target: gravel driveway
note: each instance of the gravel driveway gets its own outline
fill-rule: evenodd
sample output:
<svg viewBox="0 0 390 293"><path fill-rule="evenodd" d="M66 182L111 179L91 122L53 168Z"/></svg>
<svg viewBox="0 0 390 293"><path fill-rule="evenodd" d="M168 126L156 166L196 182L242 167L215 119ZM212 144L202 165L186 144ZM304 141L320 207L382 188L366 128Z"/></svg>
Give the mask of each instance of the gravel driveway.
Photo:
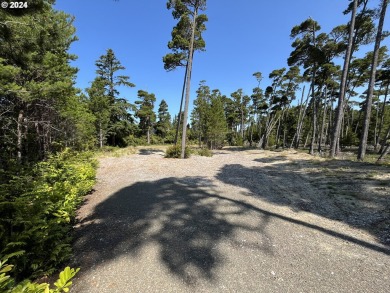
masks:
<svg viewBox="0 0 390 293"><path fill-rule="evenodd" d="M95 191L86 197L86 203L79 209L72 265L82 268L76 278L71 292L89 293L118 292L363 292L390 293L390 174L388 168L341 161L325 161L293 152L281 152L226 150L217 151L212 158L193 156L188 160L164 159L162 151L144 148L134 155L101 159Z"/></svg>

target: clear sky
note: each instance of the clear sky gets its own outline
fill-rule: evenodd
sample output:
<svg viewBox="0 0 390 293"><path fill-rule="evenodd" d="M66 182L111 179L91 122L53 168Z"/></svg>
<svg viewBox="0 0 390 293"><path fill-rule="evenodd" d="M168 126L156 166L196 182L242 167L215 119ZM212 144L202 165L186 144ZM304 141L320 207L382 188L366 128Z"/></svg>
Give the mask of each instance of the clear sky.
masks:
<svg viewBox="0 0 390 293"><path fill-rule="evenodd" d="M200 81L204 80L213 89L218 88L223 94L228 95L241 87L249 96L257 83L252 74L258 71L262 72L264 78L261 85L264 88L269 85L268 75L272 70L287 67L287 59L292 49L291 44L293 40L289 37L292 27L299 24L310 17L317 21L322 27L321 32L329 33L333 27L348 22L350 15L342 15L350 1L346 0L281 0L277 1L267 0L208 0L206 13L209 19L206 24L207 30L203 35L206 42L206 51L195 53L191 89L191 106ZM166 72L163 67L162 57L170 52L166 45L171 38L171 32L176 23L171 14L166 8L166 0L57 0L56 9L64 11L76 17L75 24L79 40L72 45L71 52L77 55L79 59L72 64L79 68L77 86L82 89L89 87L96 74L95 62L109 48L113 49L117 57L126 68L121 74L130 76L130 81L136 84L136 88L120 89L121 95L131 102L136 101L137 91L141 89L155 94L157 99L156 108L161 100L166 99L171 114L178 113L184 73L184 67L171 72ZM370 0L369 7L378 7L380 0ZM389 30L389 12L385 21L385 29ZM381 44L390 47L389 38ZM373 44L362 49L373 50Z"/></svg>

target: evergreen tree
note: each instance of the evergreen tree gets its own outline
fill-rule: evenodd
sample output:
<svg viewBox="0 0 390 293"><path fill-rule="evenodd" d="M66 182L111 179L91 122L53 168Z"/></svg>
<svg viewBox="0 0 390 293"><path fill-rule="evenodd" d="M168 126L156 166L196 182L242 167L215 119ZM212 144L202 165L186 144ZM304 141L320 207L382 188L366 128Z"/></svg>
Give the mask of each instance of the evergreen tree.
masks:
<svg viewBox="0 0 390 293"><path fill-rule="evenodd" d="M222 96L221 92L216 89L211 92L209 87L205 85L205 81L201 81L200 85L197 91L197 97L194 103L194 108L191 116L192 120L192 132L198 139L200 148L204 145L211 149L219 148L223 146L226 135L227 126L224 108L224 102L226 97Z"/></svg>
<svg viewBox="0 0 390 293"><path fill-rule="evenodd" d="M134 106L124 98L120 98L118 87L121 86L134 87L135 85L129 81L130 77L123 75L118 75L118 71L125 70L125 68L116 57L112 49L108 49L105 55L100 56L99 60L96 61L97 70L96 71L100 85L104 87L104 96L108 103L108 111L110 111L110 117L106 132L107 140L110 145L124 145L125 143L124 138L133 132L133 125L134 121L132 116L129 111L134 110ZM93 112L96 117L100 116L100 112Z"/></svg>
<svg viewBox="0 0 390 293"><path fill-rule="evenodd" d="M171 123L171 116L169 112L168 111L168 105L164 99L160 102L158 110L158 120L156 124L156 134L162 138L165 139L172 126Z"/></svg>
<svg viewBox="0 0 390 293"><path fill-rule="evenodd" d="M1 101L0 108L0 151L1 161L7 162L10 154L20 160L36 160L47 156L51 152L65 146L72 146L76 148L84 148L84 142L91 141L87 130L94 119L90 116L82 98L74 86L77 69L70 66L70 61L75 60L75 56L68 53L70 45L76 40L72 17L62 12L55 11L49 3L35 1L31 8L18 12L7 9L0 9L0 69L0 73L2 86L0 90ZM80 119L84 122L85 126L79 124Z"/></svg>
<svg viewBox="0 0 390 293"><path fill-rule="evenodd" d="M147 135L147 143L150 144L150 139L153 126L156 119L156 116L154 112L154 103L156 100L155 95L142 90L138 90L138 98L141 100L134 103L139 106L136 112L136 116L140 119L139 124L140 129Z"/></svg>
<svg viewBox="0 0 390 293"><path fill-rule="evenodd" d="M367 146L368 133L370 121L371 109L374 86L376 73L376 69L378 62L379 55L380 49L380 45L382 38L383 30L383 26L387 8L388 0L384 0L381 2L380 15L379 22L377 32L374 49L372 61L371 66L371 71L367 93L364 117L363 124L363 128L359 146L358 154L357 158L360 160L364 160L365 155Z"/></svg>
<svg viewBox="0 0 390 293"><path fill-rule="evenodd" d="M206 29L204 24L207 20L207 16L203 14L197 16L196 21L195 30L192 38L192 26L191 21L185 7L187 1L173 1L169 0L167 3L167 9L173 9L172 15L175 19L179 19L178 23L174 28L172 32L172 39L168 44L168 48L174 52L172 53L168 53L163 57L164 67L168 72L182 66L186 66L182 90L179 113L182 113L183 100L186 86L188 71L188 66L190 47L190 43L193 46L192 51L191 58L193 57L193 53L197 50L204 51L205 43L202 37L202 32ZM178 137L179 127L182 115L178 115L178 120L174 142L176 146Z"/></svg>
<svg viewBox="0 0 390 293"><path fill-rule="evenodd" d="M324 54L320 49L318 45L318 38L317 33L321 28L317 22L310 18L298 25L293 27L290 36L293 38L298 36L302 37L294 40L292 47L295 48L288 59L288 65L302 65L310 75L311 82L312 108L312 136L309 153L314 155L314 144L316 136L317 124L317 100L315 90L315 84L317 71L319 67L325 60Z"/></svg>
<svg viewBox="0 0 390 293"><path fill-rule="evenodd" d="M206 0L197 0L193 1L187 0L169 0L167 4L167 9L173 9L172 15L175 19L179 19L178 27L181 27L181 31L184 31L184 38L180 39L180 34L177 39L181 41L179 47L183 51L183 43L186 53L179 55L179 60L182 60L184 56L187 61L186 66L187 66L185 87L182 88L186 90L185 98L185 104L183 116L182 147L181 155L183 159L185 155L187 123L190 94L190 86L192 70L193 55L196 48L196 39L197 33L202 31L205 29L204 22L207 21L207 17L203 14L199 15L199 11L206 9Z"/></svg>
<svg viewBox="0 0 390 293"><path fill-rule="evenodd" d="M218 89L212 91L210 98L210 109L209 128L208 132L209 142L209 148L214 149L218 149L223 147L225 138L226 138L227 126L225 114L224 109L224 97Z"/></svg>
<svg viewBox="0 0 390 293"><path fill-rule="evenodd" d="M108 133L108 128L110 119L111 109L110 100L105 93L105 84L104 80L99 77L93 81L91 88L86 89L89 97L89 108L93 114L95 112L95 125L98 142L99 147L102 148L105 144Z"/></svg>

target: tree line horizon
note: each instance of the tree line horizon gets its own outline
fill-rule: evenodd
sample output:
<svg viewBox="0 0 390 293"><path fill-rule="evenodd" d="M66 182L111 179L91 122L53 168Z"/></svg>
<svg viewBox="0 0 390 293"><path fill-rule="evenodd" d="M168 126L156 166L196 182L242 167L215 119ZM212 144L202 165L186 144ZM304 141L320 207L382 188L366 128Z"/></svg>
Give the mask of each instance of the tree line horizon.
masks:
<svg viewBox="0 0 390 293"><path fill-rule="evenodd" d="M206 0L168 0L167 7L178 22L173 28L168 45L170 52L163 56L163 66L168 72L181 67L185 69L179 113L172 117L166 101L162 100L157 109L155 94L139 89L135 103L120 97L119 86L135 87L129 77L121 73L125 68L110 48L96 62L96 77L84 93L74 86L78 71L68 63L77 57L69 53L69 46L77 40L72 16L51 7L54 2L37 1L37 7L32 6L24 13L3 10L2 38L1 69L3 73L1 125L2 129L0 155L4 163L10 158L25 162L43 159L50 153L69 147L79 150L90 149L96 147L181 142L182 152L188 142L196 142L202 147L219 148L225 145L248 145L263 148L275 147L290 148L309 147L309 153L328 152L331 157L337 156L343 146L359 146L358 158L363 160L368 144L373 146L382 159L389 150L390 124L388 94L390 65L388 48L379 44L389 34L382 29L388 1L382 0L380 7L369 7L369 0L348 1L344 13L352 16L347 24L338 25L329 33L322 32L319 23L310 18L291 28L292 50L287 60L288 67L278 68L268 74L271 84L262 86L263 73L259 71L252 75L257 84L250 95L239 89L227 95L216 89L211 90L205 81L201 82L193 99L194 109L189 113L192 61L196 51L205 51L206 43L201 34L207 29ZM361 46L373 44L375 48L360 58L354 56ZM367 88L360 102L357 88ZM39 27L28 26L33 14ZM345 65L336 64L343 57ZM49 22L48 14L54 14ZM26 35L31 37L27 42Z"/></svg>

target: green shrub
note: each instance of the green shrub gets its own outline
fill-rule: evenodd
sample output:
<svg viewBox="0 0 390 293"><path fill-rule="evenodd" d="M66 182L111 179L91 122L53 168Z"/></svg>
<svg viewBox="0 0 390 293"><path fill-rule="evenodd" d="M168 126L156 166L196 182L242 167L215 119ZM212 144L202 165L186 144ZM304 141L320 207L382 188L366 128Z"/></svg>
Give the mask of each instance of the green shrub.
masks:
<svg viewBox="0 0 390 293"><path fill-rule="evenodd" d="M56 288L54 289L50 289L50 285L46 283L37 283L25 280L16 284L15 280L8 273L13 269L13 265L7 264L8 259L0 259L0 292L9 293L23 293L21 292L30 293L52 293L69 292L69 288L72 284L72 281L70 281L77 273L80 269L71 269L70 267L66 267L59 275L59 278L54 284Z"/></svg>
<svg viewBox="0 0 390 293"><path fill-rule="evenodd" d="M207 148L202 148L198 150L197 153L197 154L201 156L212 157L213 155L213 153Z"/></svg>
<svg viewBox="0 0 390 293"><path fill-rule="evenodd" d="M68 149L43 161L28 169L12 174L7 175L12 179L0 185L0 243L0 254L7 255L18 254L10 260L10 264L14 266L13 277L18 280L39 277L45 274L51 275L58 266L68 260L71 254L71 232L77 207L82 201L82 196L89 192L94 186L97 163L92 157L91 153L76 154Z"/></svg>
<svg viewBox="0 0 390 293"><path fill-rule="evenodd" d="M147 141L146 137L142 136L141 137L137 137L133 135L128 135L130 136L126 137L125 141L128 147L129 146L138 146L147 145Z"/></svg>
<svg viewBox="0 0 390 293"><path fill-rule="evenodd" d="M165 156L167 158L181 158L181 145L175 145L167 148ZM190 156L190 150L187 146L185 149L185 158L189 158Z"/></svg>

